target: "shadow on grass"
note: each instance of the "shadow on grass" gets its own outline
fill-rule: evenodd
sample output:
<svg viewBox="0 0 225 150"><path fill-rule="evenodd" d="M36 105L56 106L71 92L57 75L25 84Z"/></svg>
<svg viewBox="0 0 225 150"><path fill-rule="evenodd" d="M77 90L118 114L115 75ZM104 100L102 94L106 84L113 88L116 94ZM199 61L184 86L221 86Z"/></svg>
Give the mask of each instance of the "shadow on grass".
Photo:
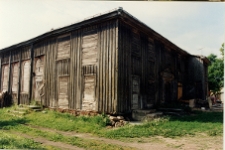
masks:
<svg viewBox="0 0 225 150"><path fill-rule="evenodd" d="M179 121L192 122L196 122L213 123L223 123L223 112L205 112L195 111L190 114L191 115L180 117L176 117L174 116L169 119L172 121Z"/></svg>
<svg viewBox="0 0 225 150"><path fill-rule="evenodd" d="M23 118L19 118L19 119L5 120L1 121L3 120L0 120L0 129L5 129L10 126L16 126L20 124L25 124L27 121Z"/></svg>

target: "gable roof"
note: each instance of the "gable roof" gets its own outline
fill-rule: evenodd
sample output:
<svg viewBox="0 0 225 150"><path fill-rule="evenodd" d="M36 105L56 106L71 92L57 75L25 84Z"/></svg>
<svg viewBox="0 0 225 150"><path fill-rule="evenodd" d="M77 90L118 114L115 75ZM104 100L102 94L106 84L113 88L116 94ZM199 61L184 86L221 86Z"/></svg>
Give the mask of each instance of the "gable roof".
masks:
<svg viewBox="0 0 225 150"><path fill-rule="evenodd" d="M87 18L82 21L60 28L50 31L33 38L23 42L4 48L0 50L1 52L10 50L18 48L23 46L27 46L31 44L39 41L44 39L44 38L56 36L61 34L64 33L79 29L87 25L88 25L104 21L115 18L119 18L123 20L125 22L133 26L135 26L139 28L142 32L152 36L153 37L161 42L167 46L172 50L184 55L190 55L190 54L177 46L161 35L149 27L144 23L139 20L130 14L121 7L114 9L105 13L95 15L91 17Z"/></svg>

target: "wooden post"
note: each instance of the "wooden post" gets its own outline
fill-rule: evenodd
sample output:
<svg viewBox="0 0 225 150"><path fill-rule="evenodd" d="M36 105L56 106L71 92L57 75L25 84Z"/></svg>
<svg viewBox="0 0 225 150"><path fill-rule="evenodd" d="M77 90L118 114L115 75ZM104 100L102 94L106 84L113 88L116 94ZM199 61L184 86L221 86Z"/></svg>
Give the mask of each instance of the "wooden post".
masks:
<svg viewBox="0 0 225 150"><path fill-rule="evenodd" d="M20 86L21 82L21 63L22 53L22 49L20 49L20 50L19 54L20 52L19 57L19 64L18 77L18 87L16 88L18 88L17 92L18 90L17 96L18 102L17 103L19 106L20 102L20 94L21 84Z"/></svg>
<svg viewBox="0 0 225 150"><path fill-rule="evenodd" d="M11 89L10 91L11 87L10 85L11 81L10 83L11 71L11 61L12 55L11 57L12 53L11 52L13 51L10 51L9 65L9 69L8 80L8 91L7 89L8 93L11 93Z"/></svg>
<svg viewBox="0 0 225 150"><path fill-rule="evenodd" d="M34 62L33 57L33 45L32 43L30 50L30 76L29 81L30 85L29 83L29 89L28 98L29 102L31 102L32 94L32 83L33 79L32 81L33 67L33 60Z"/></svg>

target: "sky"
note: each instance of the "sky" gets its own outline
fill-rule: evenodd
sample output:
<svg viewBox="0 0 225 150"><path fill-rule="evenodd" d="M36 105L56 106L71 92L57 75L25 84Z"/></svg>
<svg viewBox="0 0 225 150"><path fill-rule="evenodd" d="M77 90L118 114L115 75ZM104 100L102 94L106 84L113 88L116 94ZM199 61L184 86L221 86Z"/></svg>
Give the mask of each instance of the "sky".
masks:
<svg viewBox="0 0 225 150"><path fill-rule="evenodd" d="M221 2L175 2L131 1L75 1L69 0L65 1L61 0L19 0L0 0L0 49L28 40L54 29L66 26L83 20L86 18L109 11L115 8L121 7L129 13L172 42L179 47L193 55L202 55L207 56L212 53L220 57L220 49L222 44L225 40L225 3Z"/></svg>

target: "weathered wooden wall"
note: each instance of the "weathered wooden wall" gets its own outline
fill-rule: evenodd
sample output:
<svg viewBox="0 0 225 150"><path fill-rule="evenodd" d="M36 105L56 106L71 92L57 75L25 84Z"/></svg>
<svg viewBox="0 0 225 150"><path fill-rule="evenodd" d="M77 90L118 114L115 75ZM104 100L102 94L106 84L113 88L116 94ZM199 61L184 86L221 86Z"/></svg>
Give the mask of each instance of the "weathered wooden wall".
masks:
<svg viewBox="0 0 225 150"><path fill-rule="evenodd" d="M130 26L124 22L120 22L119 27L119 42L118 65L119 68L118 73L118 112L129 112L133 109L137 109L148 108L152 107L156 102L158 97L157 84L158 84L157 80L158 76L157 72L158 68L157 63L158 56L156 53L156 48L153 39L139 30Z"/></svg>
<svg viewBox="0 0 225 150"><path fill-rule="evenodd" d="M103 23L81 28L70 32L60 34L56 36L43 39L29 45L6 52L1 52L1 90L11 90L13 95L14 103L29 104L33 100L37 101L46 106L67 109L73 109L89 111L95 111L112 113L117 111L117 90L118 79L117 81L118 67L117 61L118 53L118 22L114 20L103 22Z"/></svg>
<svg viewBox="0 0 225 150"><path fill-rule="evenodd" d="M118 72L118 112L129 112L133 109L147 109L159 104L170 103L176 100L178 95L178 54L175 53L173 49L162 43L156 39L151 35L144 33L139 29L132 26L125 22L121 21L119 24L119 35ZM184 79L180 79L181 84Z"/></svg>

